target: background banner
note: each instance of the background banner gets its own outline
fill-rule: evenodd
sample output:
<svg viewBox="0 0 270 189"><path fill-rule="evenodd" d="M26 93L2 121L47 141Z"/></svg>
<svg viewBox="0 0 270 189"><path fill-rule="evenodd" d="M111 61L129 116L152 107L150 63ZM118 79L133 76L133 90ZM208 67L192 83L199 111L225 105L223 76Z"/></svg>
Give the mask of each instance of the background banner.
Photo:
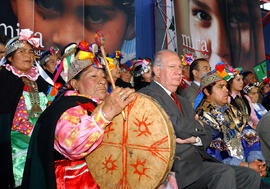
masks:
<svg viewBox="0 0 270 189"><path fill-rule="evenodd" d="M190 53L197 57L202 57L208 59L212 68L217 63L222 61L231 65L234 67L243 67L243 69L253 71L253 67L265 61L265 56L263 34L262 30L261 13L259 6L259 0L174 0L175 15L178 46L178 50L179 54Z"/></svg>
<svg viewBox="0 0 270 189"><path fill-rule="evenodd" d="M20 29L29 28L35 32L35 36L40 38L42 49L46 49L52 46L56 46L62 49L70 43L74 42L78 43L83 39L89 43L94 42L94 34L99 30L105 35L105 48L107 53L111 54L116 50L120 50L124 57L124 61L135 57L136 48L135 29L135 15L134 0L104 0L100 1L94 0L1 0L0 7L0 34L4 33L7 37L13 37L19 34Z"/></svg>

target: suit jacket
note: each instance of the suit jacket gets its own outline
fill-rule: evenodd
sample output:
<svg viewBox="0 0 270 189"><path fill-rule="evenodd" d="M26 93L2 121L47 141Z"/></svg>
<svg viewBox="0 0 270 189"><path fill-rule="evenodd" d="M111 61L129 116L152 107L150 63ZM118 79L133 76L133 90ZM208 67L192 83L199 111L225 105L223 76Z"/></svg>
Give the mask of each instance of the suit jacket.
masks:
<svg viewBox="0 0 270 189"><path fill-rule="evenodd" d="M176 137L184 139L191 137L191 136L200 137L203 145L200 147L195 146L191 144L176 144L175 156L176 156L174 164L172 170L176 172L176 177L179 189L191 184L200 178L201 174L202 165L203 159L214 161L218 161L205 152L206 149L209 145L212 139L212 134L210 129L202 127L200 123L194 119L195 114L191 105L188 100L177 95L178 98L182 107L183 113L181 113L178 107L172 98L168 95L164 89L155 82L151 82L150 85L137 91L150 96L154 98L159 103L169 116L174 128Z"/></svg>
<svg viewBox="0 0 270 189"><path fill-rule="evenodd" d="M268 112L261 118L258 124L256 129L260 139L261 145L261 150L266 161L266 165L269 166L270 166L270 123L269 125L270 119L270 112Z"/></svg>
<svg viewBox="0 0 270 189"><path fill-rule="evenodd" d="M192 105L193 107L196 99L196 98L199 87L198 85L193 82L190 84L192 85L188 87L183 90L181 90L179 94L181 95L179 96L181 96L188 99L189 101Z"/></svg>

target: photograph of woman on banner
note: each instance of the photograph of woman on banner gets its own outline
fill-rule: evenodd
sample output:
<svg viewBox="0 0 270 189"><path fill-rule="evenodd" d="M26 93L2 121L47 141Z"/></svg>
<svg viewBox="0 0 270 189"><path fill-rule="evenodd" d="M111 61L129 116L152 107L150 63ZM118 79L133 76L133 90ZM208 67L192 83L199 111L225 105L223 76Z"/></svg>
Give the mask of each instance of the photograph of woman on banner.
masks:
<svg viewBox="0 0 270 189"><path fill-rule="evenodd" d="M260 12L258 0L189 0L189 11L190 33L193 44L196 50L196 56L201 57L208 58L212 68L217 63L222 61L231 65L234 67L240 67L244 65L245 70L252 70L253 66L265 60L264 53L264 46Z"/></svg>
<svg viewBox="0 0 270 189"><path fill-rule="evenodd" d="M75 0L14 0L10 0L13 11L17 18L21 28L29 28L42 34L43 44L47 49L51 46L55 46L61 49L71 42L79 42L83 39L87 41L94 41L94 36L97 31L101 31L105 37L105 48L107 53L111 54L116 50L121 50L124 56L135 56L135 33L134 22L135 18L134 13L134 0Z"/></svg>

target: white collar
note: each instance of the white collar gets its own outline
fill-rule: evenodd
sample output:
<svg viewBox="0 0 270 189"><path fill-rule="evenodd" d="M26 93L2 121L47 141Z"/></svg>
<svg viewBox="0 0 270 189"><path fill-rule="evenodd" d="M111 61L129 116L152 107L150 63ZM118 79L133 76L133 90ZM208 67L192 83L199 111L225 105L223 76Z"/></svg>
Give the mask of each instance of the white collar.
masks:
<svg viewBox="0 0 270 189"><path fill-rule="evenodd" d="M169 90L162 86L163 85L158 82L154 80L155 84L156 82L160 87L164 89L167 94L171 97L171 93L173 93L169 91Z"/></svg>

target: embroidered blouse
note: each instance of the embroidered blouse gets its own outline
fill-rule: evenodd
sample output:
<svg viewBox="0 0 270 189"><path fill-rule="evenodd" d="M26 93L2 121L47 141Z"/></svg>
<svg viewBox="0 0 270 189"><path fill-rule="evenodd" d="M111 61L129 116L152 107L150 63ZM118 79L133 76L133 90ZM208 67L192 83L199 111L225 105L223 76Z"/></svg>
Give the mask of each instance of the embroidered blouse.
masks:
<svg viewBox="0 0 270 189"><path fill-rule="evenodd" d="M56 126L55 135L54 148L60 153L70 160L78 160L86 156L98 146L101 142L103 138L104 134L104 129L110 122L105 119L102 114L101 110L93 115L89 116L87 111L80 104L67 110L63 113L58 121ZM74 95L83 96L75 91L67 91L65 96L70 96ZM102 103L100 100L93 98L89 98L94 101L98 104Z"/></svg>
<svg viewBox="0 0 270 189"><path fill-rule="evenodd" d="M37 114L34 116L31 115L32 106L31 97L30 93L33 88L29 88L25 85L15 111L11 127L11 144L12 156L13 172L15 184L16 188L21 185L22 179L27 153L29 143L31 134L40 114ZM20 78L26 78L33 83L38 79L39 75L38 69L36 67L32 67L27 73L21 71L17 69L13 66L9 64L2 65L9 71L16 76ZM43 92L37 92L37 98L39 103L38 106L42 112L46 109L48 100Z"/></svg>
<svg viewBox="0 0 270 189"><path fill-rule="evenodd" d="M28 91L26 87L25 87L16 109L14 116L11 130L13 131L17 131L23 134L30 136L32 132L34 126L38 118L33 118L29 116L29 113L32 107L30 100L30 96ZM13 66L9 64L5 64L2 66L5 66L7 70L12 72L12 73L18 77L25 77L32 81L36 81L38 79L39 75L38 69L36 67L32 67L27 73L25 73L17 69ZM40 101L40 108L44 111L47 105L47 99L44 93L40 92L41 93L38 93Z"/></svg>
<svg viewBox="0 0 270 189"><path fill-rule="evenodd" d="M38 69L37 67L33 67L26 73L23 72L17 69L13 66L9 64L5 64L2 66L5 66L7 70L12 72L15 75L19 77L26 77L30 80L32 81L36 81L38 78L40 74L39 75Z"/></svg>
<svg viewBox="0 0 270 189"><path fill-rule="evenodd" d="M31 136L34 126L38 119L38 117L34 118L32 118L29 114L30 111L32 106L30 101L30 97L28 92L27 91L23 91L23 93L21 97L17 106L16 111L14 115L12 126L12 131L17 131L21 133L26 135ZM40 106L43 112L46 109L48 101L44 93L40 92L39 94L40 102Z"/></svg>

